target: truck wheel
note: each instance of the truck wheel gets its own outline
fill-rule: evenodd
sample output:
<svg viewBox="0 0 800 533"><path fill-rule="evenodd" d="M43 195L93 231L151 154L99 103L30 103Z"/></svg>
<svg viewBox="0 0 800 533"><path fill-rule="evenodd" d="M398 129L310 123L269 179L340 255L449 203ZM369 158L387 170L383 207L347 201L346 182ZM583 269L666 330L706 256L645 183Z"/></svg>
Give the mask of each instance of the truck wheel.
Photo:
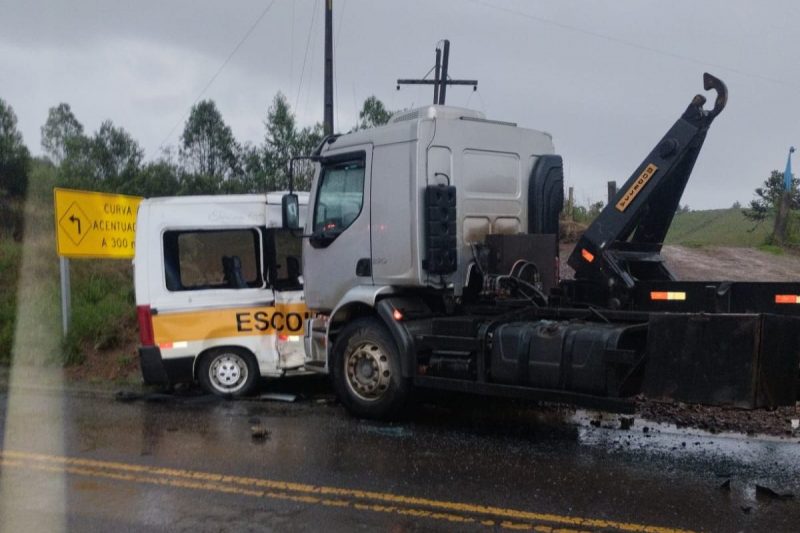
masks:
<svg viewBox="0 0 800 533"><path fill-rule="evenodd" d="M210 349L202 358L198 367L198 382L205 391L215 395L240 397L249 394L254 389L259 377L258 365L253 355L245 349L234 347Z"/></svg>
<svg viewBox="0 0 800 533"><path fill-rule="evenodd" d="M400 369L399 352L388 330L379 320L372 318L360 318L347 325L339 335L333 347L332 362L332 375L337 396L349 411L358 417L377 419L389 419L398 415L403 408L409 395L411 386L410 381L402 376Z"/></svg>

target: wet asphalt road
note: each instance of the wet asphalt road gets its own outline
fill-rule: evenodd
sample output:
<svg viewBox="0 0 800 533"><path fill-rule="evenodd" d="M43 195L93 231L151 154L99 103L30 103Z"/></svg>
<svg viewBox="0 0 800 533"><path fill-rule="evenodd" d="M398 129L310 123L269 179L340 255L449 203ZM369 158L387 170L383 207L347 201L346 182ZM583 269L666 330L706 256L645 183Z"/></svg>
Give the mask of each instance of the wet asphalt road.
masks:
<svg viewBox="0 0 800 533"><path fill-rule="evenodd" d="M72 392L61 394L21 390L20 397L48 394L60 404L63 427L63 443L44 437L48 420L31 407L29 433L24 449L10 449L5 433L1 461L5 505L35 521L58 508L34 496L63 483L65 523L71 531L429 531L586 530L669 531L674 529L716 531L800 531L800 445L797 440L777 442L662 434L636 425L628 431L569 425L562 422L563 413L514 404L439 398L417 405L402 422L382 423L354 420L333 400L325 381L319 378L293 378L273 387L305 395L296 402L230 401L196 395L133 397L120 401L109 397ZM795 498L778 499L756 489L758 484ZM252 439L251 426L267 428L268 437ZM8 395L0 392L0 417L5 421Z"/></svg>

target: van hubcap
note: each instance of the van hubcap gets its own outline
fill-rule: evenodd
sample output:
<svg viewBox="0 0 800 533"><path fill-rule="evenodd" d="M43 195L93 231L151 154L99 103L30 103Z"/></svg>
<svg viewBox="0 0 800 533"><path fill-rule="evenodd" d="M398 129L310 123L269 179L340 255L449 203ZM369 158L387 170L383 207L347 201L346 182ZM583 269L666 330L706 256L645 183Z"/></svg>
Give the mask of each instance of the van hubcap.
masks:
<svg viewBox="0 0 800 533"><path fill-rule="evenodd" d="M345 368L348 387L356 396L369 401L379 399L388 388L391 378L388 357L378 345L367 341L359 344L350 352L345 361Z"/></svg>
<svg viewBox="0 0 800 533"><path fill-rule="evenodd" d="M209 377L211 382L218 390L229 393L234 392L241 388L247 380L248 375L248 371L246 363L239 355L233 354L225 354L215 358L209 369Z"/></svg>

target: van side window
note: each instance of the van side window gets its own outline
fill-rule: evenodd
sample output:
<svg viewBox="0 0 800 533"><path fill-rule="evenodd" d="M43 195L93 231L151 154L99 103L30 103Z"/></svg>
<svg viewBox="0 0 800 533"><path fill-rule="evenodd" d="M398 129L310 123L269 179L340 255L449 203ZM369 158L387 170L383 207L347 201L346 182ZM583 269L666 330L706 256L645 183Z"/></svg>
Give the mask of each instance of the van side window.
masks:
<svg viewBox="0 0 800 533"><path fill-rule="evenodd" d="M264 286L260 257L260 234L256 229L249 229L209 231L166 231L163 236L165 276L167 289L171 291L259 288Z"/></svg>
<svg viewBox="0 0 800 533"><path fill-rule="evenodd" d="M315 206L313 232L326 231L340 233L350 226L360 213L363 204L364 190L365 162L363 158L327 164L323 168Z"/></svg>

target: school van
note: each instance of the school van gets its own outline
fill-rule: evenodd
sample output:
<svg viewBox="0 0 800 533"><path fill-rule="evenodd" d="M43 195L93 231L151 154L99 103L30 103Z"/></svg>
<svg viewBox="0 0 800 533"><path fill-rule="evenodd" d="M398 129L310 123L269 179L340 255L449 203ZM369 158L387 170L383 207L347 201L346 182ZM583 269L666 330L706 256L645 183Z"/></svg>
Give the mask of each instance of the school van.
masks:
<svg viewBox="0 0 800 533"><path fill-rule="evenodd" d="M150 384L171 384L196 381L210 393L238 396L252 392L260 377L276 377L302 369L304 363L303 334L308 311L304 302L301 251L301 231L283 228L281 200L285 192L248 195L168 197L147 199L140 204L137 219L134 266L135 292L141 344L139 351L144 382ZM307 193L298 193L299 225L304 225L308 199Z"/></svg>

